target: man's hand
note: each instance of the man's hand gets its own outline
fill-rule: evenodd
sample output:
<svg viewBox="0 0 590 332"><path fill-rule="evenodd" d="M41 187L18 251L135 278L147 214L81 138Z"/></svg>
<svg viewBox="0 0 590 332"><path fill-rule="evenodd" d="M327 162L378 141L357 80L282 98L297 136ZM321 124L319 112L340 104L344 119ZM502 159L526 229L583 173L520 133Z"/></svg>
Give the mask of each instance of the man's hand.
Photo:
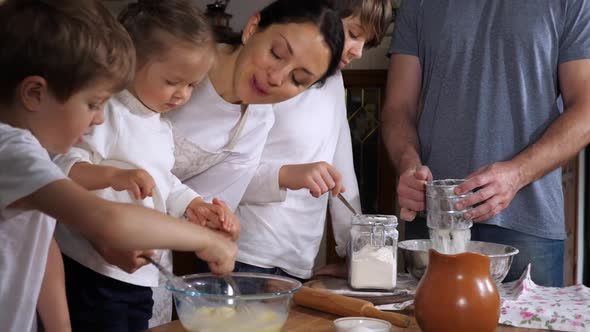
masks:
<svg viewBox="0 0 590 332"><path fill-rule="evenodd" d="M479 188L478 190L461 201L456 204L457 209L464 209L479 204L481 204L464 214L464 219L471 219L477 222L484 221L493 217L509 206L515 195L523 186L518 168L510 162L498 162L479 169L467 177L465 182L458 186L455 190L455 194L463 194L469 191Z"/></svg>
<svg viewBox="0 0 590 332"><path fill-rule="evenodd" d="M155 186L155 182L151 175L147 171L140 169L134 169L130 170L124 169L120 169L115 171L110 181L112 188L118 191L126 190L134 195L135 199L140 200L153 195L153 189Z"/></svg>
<svg viewBox="0 0 590 332"><path fill-rule="evenodd" d="M342 181L342 177L339 171L327 162L316 162L307 164L285 165L279 170L279 182L280 186L291 190L297 190L305 188L309 190L311 195L317 198L329 191L334 196L345 191Z"/></svg>
<svg viewBox="0 0 590 332"><path fill-rule="evenodd" d="M397 186L398 201L401 208L400 213L400 219L408 221L414 220L418 212L425 209L425 183L432 180L432 174L429 168L425 166L421 166L407 170L401 175Z"/></svg>

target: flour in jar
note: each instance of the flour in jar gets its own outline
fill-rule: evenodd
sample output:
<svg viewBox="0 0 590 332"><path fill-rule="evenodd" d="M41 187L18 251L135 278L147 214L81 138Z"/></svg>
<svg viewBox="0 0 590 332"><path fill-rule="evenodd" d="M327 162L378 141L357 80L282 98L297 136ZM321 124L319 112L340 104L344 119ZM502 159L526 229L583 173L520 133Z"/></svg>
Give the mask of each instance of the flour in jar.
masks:
<svg viewBox="0 0 590 332"><path fill-rule="evenodd" d="M467 251L467 246L470 241L471 235L471 229L437 229L431 228L429 231L432 245L432 249L444 254L455 254L462 253Z"/></svg>
<svg viewBox="0 0 590 332"><path fill-rule="evenodd" d="M360 289L379 289L388 290L393 289L396 285L396 280L397 268L395 247L391 246L384 246L378 247L367 244L359 250L352 253L350 269L350 283L353 288Z"/></svg>

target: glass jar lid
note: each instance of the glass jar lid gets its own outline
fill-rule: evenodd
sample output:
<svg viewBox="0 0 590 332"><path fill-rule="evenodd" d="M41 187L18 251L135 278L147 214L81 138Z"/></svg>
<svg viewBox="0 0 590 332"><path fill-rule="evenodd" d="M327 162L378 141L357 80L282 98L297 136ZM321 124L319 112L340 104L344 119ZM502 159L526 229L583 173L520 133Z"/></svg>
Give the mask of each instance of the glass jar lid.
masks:
<svg viewBox="0 0 590 332"><path fill-rule="evenodd" d="M367 214L362 214L360 215L353 216L352 221L352 225L365 226L374 226L397 227L398 223L396 215Z"/></svg>

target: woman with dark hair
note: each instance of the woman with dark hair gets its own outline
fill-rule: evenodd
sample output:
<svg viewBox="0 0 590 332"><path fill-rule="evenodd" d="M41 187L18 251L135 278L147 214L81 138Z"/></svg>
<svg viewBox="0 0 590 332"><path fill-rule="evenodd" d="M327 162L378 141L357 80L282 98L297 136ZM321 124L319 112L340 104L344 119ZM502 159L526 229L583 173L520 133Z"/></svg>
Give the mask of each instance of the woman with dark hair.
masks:
<svg viewBox="0 0 590 332"><path fill-rule="evenodd" d="M285 275L308 280L314 273L314 265L324 232L328 206L338 255L344 256L349 237L352 213L334 196L346 189L345 195L357 211L361 211L359 192L353 162L351 136L348 124L343 76L339 73L329 78L321 88L313 88L287 101L274 105L275 122L268 135L257 173L251 182L236 212L241 222L242 231L238 244L238 253L235 271L244 272L258 272ZM345 45L339 65L340 70L352 61L360 58L364 49L379 45L391 20L392 10L390 0L337 0L334 7L339 13L343 23L345 35ZM329 190L332 195L324 195Z"/></svg>
<svg viewBox="0 0 590 332"><path fill-rule="evenodd" d="M175 130L175 153L176 161L174 172L183 182L200 193L205 200L218 196L233 210L237 207L248 184L255 174L267 135L274 121L272 104L294 97L313 85L322 83L337 70L341 57L344 40L342 23L338 14L326 0L277 0L251 17L238 38L219 37L217 47L217 59L206 80L194 88L191 99L182 108L166 116L172 121Z"/></svg>

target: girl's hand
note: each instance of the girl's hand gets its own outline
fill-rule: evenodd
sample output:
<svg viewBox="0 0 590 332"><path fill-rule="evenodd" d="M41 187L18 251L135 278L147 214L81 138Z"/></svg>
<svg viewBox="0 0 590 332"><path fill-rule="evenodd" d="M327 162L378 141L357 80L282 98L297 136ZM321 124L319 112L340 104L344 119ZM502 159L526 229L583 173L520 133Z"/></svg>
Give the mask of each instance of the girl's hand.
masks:
<svg viewBox="0 0 590 332"><path fill-rule="evenodd" d="M224 202L216 198L213 199L213 204L207 203L200 198L195 198L186 210L186 217L192 222L212 229L221 231L228 234L233 241L237 240L239 236L240 227L238 219Z"/></svg>
<svg viewBox="0 0 590 332"><path fill-rule="evenodd" d="M113 175L110 182L112 188L118 191L126 190L133 194L136 200L142 200L149 196L153 196L153 189L155 186L155 181L147 171L140 169L134 169L130 170L124 169L118 169Z"/></svg>
<svg viewBox="0 0 590 332"><path fill-rule="evenodd" d="M224 230L228 233L233 241L237 241L239 237L240 231L240 225L239 221L237 217L231 210L224 201L214 198L212 202L215 205L222 207L225 213L225 224L228 226Z"/></svg>

